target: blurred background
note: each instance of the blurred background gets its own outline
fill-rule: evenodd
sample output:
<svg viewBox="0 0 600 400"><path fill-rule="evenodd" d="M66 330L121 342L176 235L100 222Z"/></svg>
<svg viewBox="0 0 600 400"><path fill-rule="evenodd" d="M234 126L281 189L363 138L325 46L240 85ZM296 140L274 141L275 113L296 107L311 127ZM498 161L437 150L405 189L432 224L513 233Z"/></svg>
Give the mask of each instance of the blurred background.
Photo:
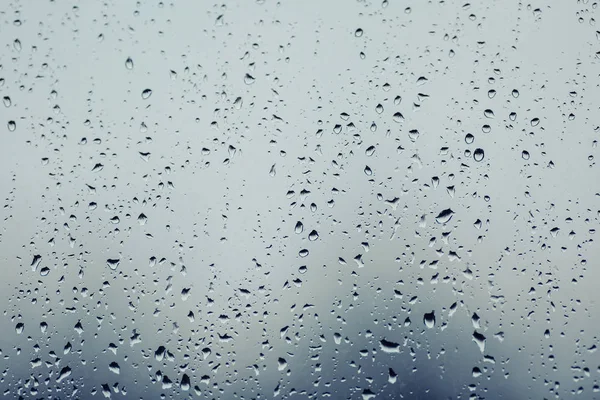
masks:
<svg viewBox="0 0 600 400"><path fill-rule="evenodd" d="M600 247L595 241L600 217L600 171L598 165L600 32L595 20L597 3L591 1L531 3L517 1L463 2L357 1L242 1L217 3L186 1L24 1L0 4L0 184L3 202L0 237L2 326L0 333L0 390L7 399L168 398L247 399L283 398L384 399L503 399L600 398L598 259Z"/></svg>

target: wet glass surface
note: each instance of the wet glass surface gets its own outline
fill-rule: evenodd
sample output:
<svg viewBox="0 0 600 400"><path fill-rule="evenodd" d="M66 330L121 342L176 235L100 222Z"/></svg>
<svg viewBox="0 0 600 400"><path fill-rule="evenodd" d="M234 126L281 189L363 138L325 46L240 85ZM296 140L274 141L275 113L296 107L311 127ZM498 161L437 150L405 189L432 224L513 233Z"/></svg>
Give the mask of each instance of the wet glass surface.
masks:
<svg viewBox="0 0 600 400"><path fill-rule="evenodd" d="M0 240L2 311L0 342L0 392L8 399L170 398L243 399L503 399L600 398L600 357L597 351L600 311L597 229L600 217L600 171L598 166L600 30L596 24L596 1L519 2L275 1L267 0L217 3L188 1L26 1L0 4L0 155L2 198Z"/></svg>

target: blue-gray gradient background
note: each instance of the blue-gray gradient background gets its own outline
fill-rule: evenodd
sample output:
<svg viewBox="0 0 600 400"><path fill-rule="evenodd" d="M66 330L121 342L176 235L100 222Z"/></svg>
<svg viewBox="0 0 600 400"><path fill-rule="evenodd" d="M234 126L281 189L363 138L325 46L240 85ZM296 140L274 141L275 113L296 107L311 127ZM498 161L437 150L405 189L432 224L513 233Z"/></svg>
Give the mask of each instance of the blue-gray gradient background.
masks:
<svg viewBox="0 0 600 400"><path fill-rule="evenodd" d="M259 399L273 398L394 399L507 399L600 398L598 259L600 246L597 242L600 214L599 129L600 35L595 2L445 1L244 1L217 3L198 1L23 1L4 1L0 6L0 183L2 195L0 243L1 272L0 391L8 399L158 398Z"/></svg>

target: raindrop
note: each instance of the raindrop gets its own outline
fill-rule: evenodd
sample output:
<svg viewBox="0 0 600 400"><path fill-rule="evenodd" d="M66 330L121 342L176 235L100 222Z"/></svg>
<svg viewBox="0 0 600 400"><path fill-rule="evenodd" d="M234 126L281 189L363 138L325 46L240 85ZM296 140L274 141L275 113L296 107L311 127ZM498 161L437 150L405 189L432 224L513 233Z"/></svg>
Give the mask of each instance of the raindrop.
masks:
<svg viewBox="0 0 600 400"><path fill-rule="evenodd" d="M374 147L376 146L369 146L365 151L366 156L371 157L374 153L376 148Z"/></svg>
<svg viewBox="0 0 600 400"><path fill-rule="evenodd" d="M113 362L110 363L108 367L109 371L114 373L118 375L119 373L120 375L120 367L118 363L113 361Z"/></svg>
<svg viewBox="0 0 600 400"><path fill-rule="evenodd" d="M317 240L319 236L317 231L316 230L312 230L309 234L308 238L309 238L310 241L315 241Z"/></svg>
<svg viewBox="0 0 600 400"><path fill-rule="evenodd" d="M484 354L486 340L485 336L481 334L476 331L474 331L473 336L473 340L477 345L482 354L483 352Z"/></svg>
<svg viewBox="0 0 600 400"><path fill-rule="evenodd" d="M116 270L119 265L120 261L120 259L107 259L107 264L111 270Z"/></svg>
<svg viewBox="0 0 600 400"><path fill-rule="evenodd" d="M57 382L60 382L70 376L72 371L70 367L66 366L62 368L57 378Z"/></svg>
<svg viewBox="0 0 600 400"><path fill-rule="evenodd" d="M399 353L400 351L400 344L398 343L392 342L385 339L380 340L380 347L383 352L388 353Z"/></svg>
<svg viewBox="0 0 600 400"><path fill-rule="evenodd" d="M142 98L143 99L145 100L149 98L152 94L152 90L150 89L144 89L141 94Z"/></svg>
<svg viewBox="0 0 600 400"><path fill-rule="evenodd" d="M10 120L7 125L8 129L10 132L14 132L16 129L16 122L14 120Z"/></svg>
<svg viewBox="0 0 600 400"><path fill-rule="evenodd" d="M364 171L365 175L370 176L374 173L373 172L369 166L365 166Z"/></svg>
<svg viewBox="0 0 600 400"><path fill-rule="evenodd" d="M363 29L359 28L357 29L356 29L355 33L355 37L361 37L363 34Z"/></svg>
<svg viewBox="0 0 600 400"><path fill-rule="evenodd" d="M467 144L471 144L473 143L475 138L473 137L475 136L470 133L468 133L465 137L465 141Z"/></svg>
<svg viewBox="0 0 600 400"><path fill-rule="evenodd" d="M125 65L127 69L132 70L134 66L133 60L129 57L128 57L125 62Z"/></svg>
<svg viewBox="0 0 600 400"><path fill-rule="evenodd" d="M480 148L478 148L474 151L473 156L474 160L478 162L481 162L484 158L484 150Z"/></svg>
<svg viewBox="0 0 600 400"><path fill-rule="evenodd" d="M404 117L400 112L397 112L393 114L393 121L397 123L400 123L404 122L405 118Z"/></svg>
<svg viewBox="0 0 600 400"><path fill-rule="evenodd" d="M538 118L533 118L530 123L531 123L532 128L533 127L537 126L540 122L540 119Z"/></svg>
<svg viewBox="0 0 600 400"><path fill-rule="evenodd" d="M244 83L248 85L250 85L254 83L255 79L253 76L247 73L246 73L244 77Z"/></svg>
<svg viewBox="0 0 600 400"><path fill-rule="evenodd" d="M4 96L3 99L4 106L8 108L9 107L10 107L12 103L10 97L8 96Z"/></svg>
<svg viewBox="0 0 600 400"><path fill-rule="evenodd" d="M299 234L303 232L303 226L302 222L298 221L295 226L295 228L294 230L296 234Z"/></svg>
<svg viewBox="0 0 600 400"><path fill-rule="evenodd" d="M423 318L424 324L428 329L434 328L436 322L435 315L434 311L433 311L429 313L425 313Z"/></svg>
<svg viewBox="0 0 600 400"><path fill-rule="evenodd" d="M448 208L441 211L435 218L437 223L443 224L448 223L451 219L454 213L454 211Z"/></svg>
<svg viewBox="0 0 600 400"><path fill-rule="evenodd" d="M528 151L524 150L523 150L521 154L522 158L525 160L529 160L530 156L530 153Z"/></svg>

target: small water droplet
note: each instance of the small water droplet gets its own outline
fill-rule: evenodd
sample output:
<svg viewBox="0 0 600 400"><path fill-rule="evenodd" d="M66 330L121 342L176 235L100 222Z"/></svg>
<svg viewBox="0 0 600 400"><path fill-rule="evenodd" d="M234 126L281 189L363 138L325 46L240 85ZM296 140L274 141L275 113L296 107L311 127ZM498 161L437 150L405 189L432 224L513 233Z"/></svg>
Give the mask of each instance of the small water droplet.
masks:
<svg viewBox="0 0 600 400"><path fill-rule="evenodd" d="M356 29L355 33L355 37L362 37L363 33L363 29L359 28L357 29Z"/></svg>
<svg viewBox="0 0 600 400"><path fill-rule="evenodd" d="M14 120L10 120L7 125L8 129L10 132L14 132L16 129L16 122Z"/></svg>
<svg viewBox="0 0 600 400"><path fill-rule="evenodd" d="M132 70L134 66L133 60L129 57L128 57L125 62L125 65L127 69Z"/></svg>
<svg viewBox="0 0 600 400"><path fill-rule="evenodd" d="M296 234L299 234L303 232L303 226L302 222L298 221L295 226L295 228L294 230Z"/></svg>
<svg viewBox="0 0 600 400"><path fill-rule="evenodd" d="M152 95L152 90L150 89L144 89L142 92L141 97L142 95L142 99L146 100L147 99Z"/></svg>
<svg viewBox="0 0 600 400"><path fill-rule="evenodd" d="M316 230L312 230L309 234L308 238L309 238L310 241L315 241L317 240L319 236L317 231Z"/></svg>
<svg viewBox="0 0 600 400"><path fill-rule="evenodd" d="M473 143L475 138L473 134L469 133L465 136L465 141L467 144L471 144Z"/></svg>
<svg viewBox="0 0 600 400"><path fill-rule="evenodd" d="M244 77L244 83L248 85L250 85L254 83L255 79L253 76L247 73L246 73Z"/></svg>
<svg viewBox="0 0 600 400"><path fill-rule="evenodd" d="M523 150L521 155L524 160L529 160L530 158L530 153L528 151L524 150Z"/></svg>

